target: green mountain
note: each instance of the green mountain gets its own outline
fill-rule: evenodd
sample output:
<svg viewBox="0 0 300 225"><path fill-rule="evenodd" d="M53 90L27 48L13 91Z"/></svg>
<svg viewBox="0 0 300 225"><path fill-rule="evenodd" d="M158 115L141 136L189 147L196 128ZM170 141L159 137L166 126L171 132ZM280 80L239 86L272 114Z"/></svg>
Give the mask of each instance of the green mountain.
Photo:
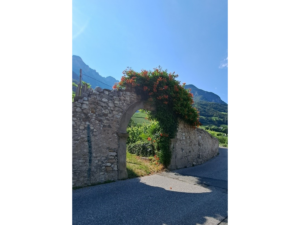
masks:
<svg viewBox="0 0 300 225"><path fill-rule="evenodd" d="M225 102L221 100L221 98L217 95L211 92L209 92L199 89L193 85L189 84L191 85L185 85L185 89L191 89L191 92L194 96L194 101L200 101L213 102L222 104L226 104Z"/></svg>
<svg viewBox="0 0 300 225"><path fill-rule="evenodd" d="M217 95L211 92L209 92L199 89L193 85L185 85L185 89L191 89L191 91L190 91L193 95L194 102L194 106L200 111L200 121L203 126L210 127L217 131L225 131L226 134L227 132L228 120L228 104L221 100L221 98ZM224 128L219 128L222 127Z"/></svg>
<svg viewBox="0 0 300 225"><path fill-rule="evenodd" d="M194 104L196 108L200 111L200 121L202 125L207 126L211 126L222 127L220 126L227 127L228 125L228 105L226 104L222 104L209 102L201 101L193 101L195 102Z"/></svg>

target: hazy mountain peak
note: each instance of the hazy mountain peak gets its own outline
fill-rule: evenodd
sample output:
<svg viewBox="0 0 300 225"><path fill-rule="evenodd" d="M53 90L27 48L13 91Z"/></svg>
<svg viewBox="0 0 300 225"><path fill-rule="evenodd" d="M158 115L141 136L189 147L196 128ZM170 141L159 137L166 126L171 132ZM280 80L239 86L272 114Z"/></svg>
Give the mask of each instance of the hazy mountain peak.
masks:
<svg viewBox="0 0 300 225"><path fill-rule="evenodd" d="M92 88L94 88L98 86L104 89L112 89L112 86L119 81L110 76L106 77L101 76L97 71L91 68L86 64L84 62L81 57L74 55L72 57L72 64L73 80L78 80L79 78L80 69L82 69L82 80L86 82L91 84Z"/></svg>

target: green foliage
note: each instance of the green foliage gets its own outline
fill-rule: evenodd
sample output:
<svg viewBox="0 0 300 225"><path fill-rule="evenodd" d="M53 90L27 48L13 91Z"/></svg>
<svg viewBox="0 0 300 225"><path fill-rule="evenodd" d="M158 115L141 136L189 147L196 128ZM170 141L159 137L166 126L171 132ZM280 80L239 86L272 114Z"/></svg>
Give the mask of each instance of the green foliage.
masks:
<svg viewBox="0 0 300 225"><path fill-rule="evenodd" d="M84 84L87 84L87 87L90 88L91 88L91 84L90 84L86 82L82 81L82 88Z"/></svg>
<svg viewBox="0 0 300 225"><path fill-rule="evenodd" d="M157 173L158 172L163 171L164 168L163 168L162 164L159 164L156 157L155 156L153 157L151 156L147 158L150 160L146 160L139 157L134 154L132 154L127 151L126 154L126 165L128 176L128 178L130 178L148 175L153 173Z"/></svg>
<svg viewBox="0 0 300 225"><path fill-rule="evenodd" d="M74 98L76 94L73 90L72 95L72 102L74 102Z"/></svg>
<svg viewBox="0 0 300 225"><path fill-rule="evenodd" d="M158 122L152 121L148 124L138 124L134 123L132 119L127 128L128 137L127 140L127 144L132 144L138 141L148 141L153 142L156 147L156 145L157 141L160 136L161 129Z"/></svg>
<svg viewBox="0 0 300 225"><path fill-rule="evenodd" d="M217 138L219 141L219 143L225 144L229 143L226 141L228 140L227 137L221 136L217 136Z"/></svg>
<svg viewBox="0 0 300 225"><path fill-rule="evenodd" d="M75 94L77 90L78 86L79 85L74 82L72 82L72 102L74 102L74 98L76 94ZM87 87L90 88L91 88L91 85L90 84L83 81L82 80L81 90L84 84L87 84Z"/></svg>
<svg viewBox="0 0 300 225"><path fill-rule="evenodd" d="M228 124L228 113L227 115L228 109L228 105L226 104L222 104L209 102L201 101L197 100L197 98L194 98L195 104L194 104L198 111L200 111L200 118L201 124L205 125L206 126L216 126L218 127L223 126L227 126Z"/></svg>
<svg viewBox="0 0 300 225"><path fill-rule="evenodd" d="M212 135L212 136L217 138L219 142L219 145L226 147L228 146L228 138L227 134L223 133L224 132L220 132L214 131L209 129L209 127L202 127L202 129L206 130L206 131Z"/></svg>
<svg viewBox="0 0 300 225"><path fill-rule="evenodd" d="M140 111L134 114L131 119L137 124L148 124L151 122L147 119L145 119L149 116L148 115L144 110L143 113L140 109Z"/></svg>
<svg viewBox="0 0 300 225"><path fill-rule="evenodd" d="M132 118L131 118L129 122L128 127L132 127L136 126L136 124Z"/></svg>
<svg viewBox="0 0 300 225"><path fill-rule="evenodd" d="M134 88L137 94L141 96L143 100L151 102L156 106L156 111L150 112L148 119L158 121L160 128L160 137L157 141L157 148L159 149L160 161L166 168L169 164L171 159L170 144L171 143L170 139L174 138L178 127L178 119L181 119L192 126L196 127L196 126L200 125L198 112L197 112L196 108L192 107L193 101L193 95L188 90L184 89L185 82L181 86L179 81L174 80L179 75L175 75L175 72L167 74L167 70L163 71L160 67L152 71L141 70L140 74L130 69L123 71L124 75L119 83L113 86L114 89L130 89ZM147 136L139 134L138 136L143 140Z"/></svg>
<svg viewBox="0 0 300 225"><path fill-rule="evenodd" d="M74 82L72 82L72 86L78 87L78 85Z"/></svg>
<svg viewBox="0 0 300 225"><path fill-rule="evenodd" d="M137 141L137 142L130 144L127 145L127 151L132 154L135 154L139 156L143 156L147 157L150 156L154 156L155 154L154 147L152 143L144 141Z"/></svg>
<svg viewBox="0 0 300 225"><path fill-rule="evenodd" d="M204 126L205 130L209 130L223 133L224 134L228 134L228 126L226 125L222 125L219 127L212 125L214 126L210 126L211 125L207 126Z"/></svg>

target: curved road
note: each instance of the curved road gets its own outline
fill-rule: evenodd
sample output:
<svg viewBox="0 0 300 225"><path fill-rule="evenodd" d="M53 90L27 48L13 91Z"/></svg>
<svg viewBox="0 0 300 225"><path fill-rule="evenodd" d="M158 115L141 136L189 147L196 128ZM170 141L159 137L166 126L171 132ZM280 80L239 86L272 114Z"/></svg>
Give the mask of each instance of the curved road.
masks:
<svg viewBox="0 0 300 225"><path fill-rule="evenodd" d="M144 177L131 179L79 189L73 191L73 224L88 225L124 224L133 225L163 224L194 225L202 224L209 225L223 225L227 224L227 219L228 209L227 205L228 197L227 191L228 171L228 149L219 147L219 155L203 164L198 166L162 173Z"/></svg>

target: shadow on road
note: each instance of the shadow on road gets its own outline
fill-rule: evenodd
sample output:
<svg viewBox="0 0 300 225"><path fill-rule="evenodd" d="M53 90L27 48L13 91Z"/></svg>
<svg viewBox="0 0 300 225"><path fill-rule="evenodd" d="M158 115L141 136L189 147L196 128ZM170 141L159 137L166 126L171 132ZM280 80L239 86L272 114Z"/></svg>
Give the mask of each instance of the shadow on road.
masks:
<svg viewBox="0 0 300 225"><path fill-rule="evenodd" d="M182 225L189 224L227 224L228 197L227 193L227 158L225 168L222 164L220 167L212 166L219 163L220 158L227 157L227 151L220 150L220 155L214 159L198 167L194 167L145 177L119 181L112 183L79 189L73 191L73 224L86 224L90 225L107 224L151 225L156 224L177 224ZM226 170L220 177L218 174L219 170ZM210 174L206 171L210 168Z"/></svg>
<svg viewBox="0 0 300 225"><path fill-rule="evenodd" d="M208 221L216 221L211 224L217 224L227 217L227 190L223 190L215 187L203 187L196 185L180 182L176 181L169 185L155 183L164 187L158 187L143 183L138 177L129 181L120 181L113 183L86 188L73 191L73 224L128 224L132 225L139 224L203 224Z"/></svg>

